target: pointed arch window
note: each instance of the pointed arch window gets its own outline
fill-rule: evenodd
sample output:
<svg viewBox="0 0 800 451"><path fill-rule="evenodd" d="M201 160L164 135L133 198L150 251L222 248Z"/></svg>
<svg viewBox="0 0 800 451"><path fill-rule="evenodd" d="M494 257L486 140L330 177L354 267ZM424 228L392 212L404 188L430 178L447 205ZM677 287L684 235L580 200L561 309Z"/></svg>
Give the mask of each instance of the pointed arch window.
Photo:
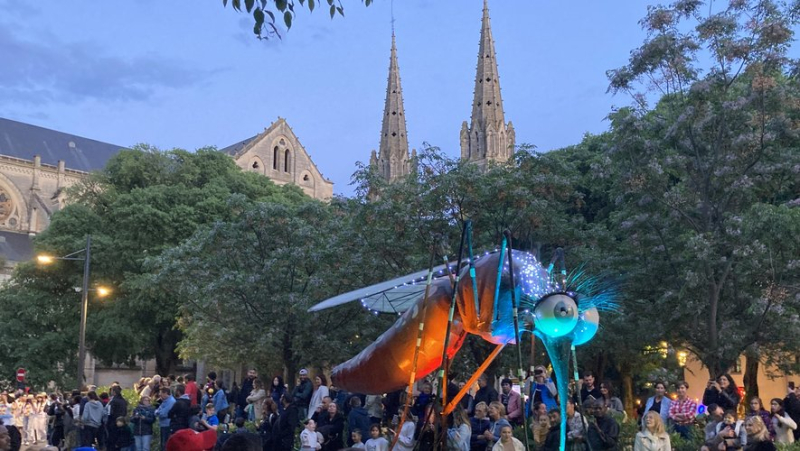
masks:
<svg viewBox="0 0 800 451"><path fill-rule="evenodd" d="M279 149L276 145L273 150L273 168L274 170L278 170Z"/></svg>
<svg viewBox="0 0 800 451"><path fill-rule="evenodd" d="M289 149L286 149L285 152L284 157L285 155L284 164L284 172L289 172L290 162L290 153Z"/></svg>

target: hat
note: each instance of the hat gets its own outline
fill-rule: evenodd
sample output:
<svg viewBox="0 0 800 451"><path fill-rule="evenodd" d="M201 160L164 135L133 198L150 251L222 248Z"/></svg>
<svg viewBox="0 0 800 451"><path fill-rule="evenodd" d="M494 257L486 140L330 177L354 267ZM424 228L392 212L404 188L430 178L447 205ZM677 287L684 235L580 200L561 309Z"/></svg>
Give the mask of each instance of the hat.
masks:
<svg viewBox="0 0 800 451"><path fill-rule="evenodd" d="M308 370L304 368L300 370L299 375L303 376L307 376L308 374Z"/></svg>
<svg viewBox="0 0 800 451"><path fill-rule="evenodd" d="M170 436L166 444L166 451L204 451L213 450L216 444L217 438L216 430L209 430L202 432L197 432L191 429L181 429Z"/></svg>

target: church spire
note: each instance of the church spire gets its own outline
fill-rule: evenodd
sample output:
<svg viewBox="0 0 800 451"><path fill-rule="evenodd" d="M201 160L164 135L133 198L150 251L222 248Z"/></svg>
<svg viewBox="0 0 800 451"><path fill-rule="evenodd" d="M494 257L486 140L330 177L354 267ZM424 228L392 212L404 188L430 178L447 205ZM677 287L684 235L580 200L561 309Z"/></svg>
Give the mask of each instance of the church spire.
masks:
<svg viewBox="0 0 800 451"><path fill-rule="evenodd" d="M376 159L372 159L372 165L377 164L379 172L386 180L393 181L408 175L411 170L411 161L407 136L405 116L396 46L396 39L393 29L388 80L379 151Z"/></svg>
<svg viewBox="0 0 800 451"><path fill-rule="evenodd" d="M466 121L462 124L461 141L462 158L484 165L489 161L506 162L512 157L515 140L513 126L505 123L494 42L491 30L491 25L487 0L484 0L482 21L471 118L469 126Z"/></svg>

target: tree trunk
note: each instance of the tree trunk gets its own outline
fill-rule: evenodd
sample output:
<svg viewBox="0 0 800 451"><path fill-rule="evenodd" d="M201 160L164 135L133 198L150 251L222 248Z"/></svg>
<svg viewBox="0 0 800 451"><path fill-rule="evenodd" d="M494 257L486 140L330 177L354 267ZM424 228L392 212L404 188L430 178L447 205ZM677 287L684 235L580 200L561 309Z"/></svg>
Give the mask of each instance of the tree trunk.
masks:
<svg viewBox="0 0 800 451"><path fill-rule="evenodd" d="M746 364L743 382L743 384L747 398L750 399L753 397L759 396L758 381L759 361L760 359L757 350L752 346L745 352L746 360Z"/></svg>
<svg viewBox="0 0 800 451"><path fill-rule="evenodd" d="M168 329L160 332L156 338L155 354L156 368L156 373L163 376L174 374L179 358L175 350L182 334L178 330L172 329Z"/></svg>
<svg viewBox="0 0 800 451"><path fill-rule="evenodd" d="M621 396L624 404L624 408L630 418L635 418L635 407L633 391L633 382L632 369L629 363L622 363L618 369L620 373L622 381L622 387Z"/></svg>
<svg viewBox="0 0 800 451"><path fill-rule="evenodd" d="M603 381L605 369L607 365L608 357L608 353L604 351L600 351L597 356L596 361L594 372L595 373L596 385L598 386Z"/></svg>

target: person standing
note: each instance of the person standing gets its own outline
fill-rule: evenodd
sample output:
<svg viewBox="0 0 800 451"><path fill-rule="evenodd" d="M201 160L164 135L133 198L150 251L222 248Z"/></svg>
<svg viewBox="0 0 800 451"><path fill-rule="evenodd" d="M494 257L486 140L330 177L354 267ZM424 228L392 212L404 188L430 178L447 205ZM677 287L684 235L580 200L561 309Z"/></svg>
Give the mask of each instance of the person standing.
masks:
<svg viewBox="0 0 800 451"><path fill-rule="evenodd" d="M111 420L106 422L106 431L108 439L108 443L117 443L117 434L119 431L115 419L122 417L127 417L128 413L128 403L122 395L122 391L121 386L117 385L110 388L111 399L106 407L107 413L107 418Z"/></svg>
<svg viewBox="0 0 800 451"><path fill-rule="evenodd" d="M161 387L159 390L159 394L161 401L161 403L155 412L155 414L159 422L160 432L160 437L161 449L164 449L171 433L170 426L170 421L169 414L176 401L174 397L171 394L169 387Z"/></svg>
<svg viewBox="0 0 800 451"><path fill-rule="evenodd" d="M48 416L52 417L53 430L50 436L49 445L59 447L65 436L64 420L64 416L66 413L65 408L56 394L50 394L51 402L47 412Z"/></svg>
<svg viewBox="0 0 800 451"><path fill-rule="evenodd" d="M330 396L329 390L327 384L327 380L323 373L314 378L313 389L312 395L308 407L307 418L311 418L321 404L322 406L322 400L326 397Z"/></svg>
<svg viewBox="0 0 800 451"><path fill-rule="evenodd" d="M596 384L596 379L595 374L591 371L585 371L582 379L578 381L579 386L580 388L581 404L587 403L587 400L592 401L602 398L602 394L599 388Z"/></svg>
<svg viewBox="0 0 800 451"><path fill-rule="evenodd" d="M382 395L367 395L366 398L365 408L367 409L371 425L374 424L380 424L383 417L383 412Z"/></svg>
<svg viewBox="0 0 800 451"><path fill-rule="evenodd" d="M718 404L724 411L737 410L741 397L736 388L733 378L728 374L723 374L716 380L710 380L703 396L703 405Z"/></svg>
<svg viewBox="0 0 800 451"><path fill-rule="evenodd" d="M150 447L153 433L153 425L155 421L155 409L151 406L150 397L144 396L140 398L139 403L134 410L131 417L131 422L133 426L134 440L136 451L150 451Z"/></svg>
<svg viewBox="0 0 800 451"><path fill-rule="evenodd" d="M501 384L502 393L500 396L500 400L506 409L508 421L513 425L519 425L523 423L523 413L522 402L520 394L513 390L511 378L504 378Z"/></svg>
<svg viewBox="0 0 800 451"><path fill-rule="evenodd" d="M529 397L526 403L526 416L529 417L533 415L532 407L536 403L541 402L545 404L548 410L558 408L556 397L558 393L557 389L551 378L547 376L546 369L544 366L537 366L534 370L533 379L528 388Z"/></svg>
<svg viewBox="0 0 800 451"><path fill-rule="evenodd" d="M601 399L606 403L608 413L616 418L620 418L622 422L626 417L623 404L620 398L616 396L616 393L612 384L606 381L600 383L600 390L602 397Z"/></svg>
<svg viewBox="0 0 800 451"><path fill-rule="evenodd" d="M691 426L693 425L697 409L697 404L687 396L687 391L689 387L688 383L684 381L680 381L677 385L677 398L671 403L668 415L674 427L675 431L679 433L683 438L688 439L690 435Z"/></svg>
<svg viewBox="0 0 800 451"><path fill-rule="evenodd" d="M195 376L192 374L187 374L184 378L186 382L185 387L185 393L189 398L190 402L192 406L199 405L200 398L198 386L195 380Z"/></svg>
<svg viewBox="0 0 800 451"><path fill-rule="evenodd" d="M283 412L282 397L287 393L285 385L283 380L281 376L275 376L273 379L269 389L269 395L278 407L278 412L279 414Z"/></svg>
<svg viewBox="0 0 800 451"><path fill-rule="evenodd" d="M361 431L368 431L372 423L370 421L369 414L366 408L362 407L360 397L355 396L350 399L350 411L347 416L348 431L352 431L357 429ZM348 440L348 445L353 446L354 444L351 436ZM364 440L364 434L362 434L362 443Z"/></svg>
<svg viewBox="0 0 800 451"><path fill-rule="evenodd" d="M607 408L605 404L602 400L595 400L589 406L592 410L595 420L589 424L587 435L587 440L592 451L613 450L618 450L617 446L619 435L619 426L615 420L607 415Z"/></svg>
<svg viewBox="0 0 800 451"><path fill-rule="evenodd" d="M177 398L172 408L169 413L171 434L173 434L179 430L189 428L189 421L191 405L190 397L185 392L185 387L183 384L179 384L174 387L174 394Z"/></svg>
<svg viewBox="0 0 800 451"><path fill-rule="evenodd" d="M252 368L247 371L246 377L242 381L236 400L236 406L235 417L240 417L249 418L245 413L248 403L247 399L253 390L253 385L258 375L257 371Z"/></svg>
<svg viewBox="0 0 800 451"><path fill-rule="evenodd" d="M298 407L289 396L285 396L281 399L284 409L275 424L273 435L274 451L292 451L294 443L294 435L295 429L298 425L300 416Z"/></svg>
<svg viewBox="0 0 800 451"><path fill-rule="evenodd" d="M661 416L663 424L667 424L669 417L669 412L671 404L671 399L665 396L666 392L666 384L661 381L657 381L654 386L655 390L655 396L648 398L648 399L645 405L645 412L654 411ZM645 418L643 416L642 421L642 425L644 428L644 422Z"/></svg>
<svg viewBox="0 0 800 451"><path fill-rule="evenodd" d="M309 408L313 389L311 381L308 378L308 370L304 368L299 371L299 381L293 390L291 396L291 401L297 408L298 413L303 419L308 418Z"/></svg>
<svg viewBox="0 0 800 451"><path fill-rule="evenodd" d="M102 427L106 413L105 409L99 399L98 395L93 390L87 393L88 402L84 405L81 417L83 426L82 441L82 446L92 447L95 441L99 439L100 428Z"/></svg>
<svg viewBox="0 0 800 451"><path fill-rule="evenodd" d="M788 389L788 393L783 402L783 406L785 411L796 424L800 425L800 387L796 387L794 383L790 383ZM800 426L793 431L794 439L797 442L800 438Z"/></svg>
<svg viewBox="0 0 800 451"><path fill-rule="evenodd" d="M260 378L255 378L252 383L253 387L250 395L246 398L247 406L245 409L248 420L259 424L263 418L263 408L264 400L268 397Z"/></svg>
<svg viewBox="0 0 800 451"><path fill-rule="evenodd" d="M484 373L479 377L478 382L479 388L476 393L474 397L475 406L476 405L481 402L483 402L488 406L490 406L492 402L499 401L499 397L497 391L489 384L489 380L488 376Z"/></svg>
<svg viewBox="0 0 800 451"><path fill-rule="evenodd" d="M775 441L779 443L788 444L794 443L794 438L793 431L797 429L798 425L785 411L783 407L783 400L777 398L771 399L771 417L770 421L775 432Z"/></svg>

